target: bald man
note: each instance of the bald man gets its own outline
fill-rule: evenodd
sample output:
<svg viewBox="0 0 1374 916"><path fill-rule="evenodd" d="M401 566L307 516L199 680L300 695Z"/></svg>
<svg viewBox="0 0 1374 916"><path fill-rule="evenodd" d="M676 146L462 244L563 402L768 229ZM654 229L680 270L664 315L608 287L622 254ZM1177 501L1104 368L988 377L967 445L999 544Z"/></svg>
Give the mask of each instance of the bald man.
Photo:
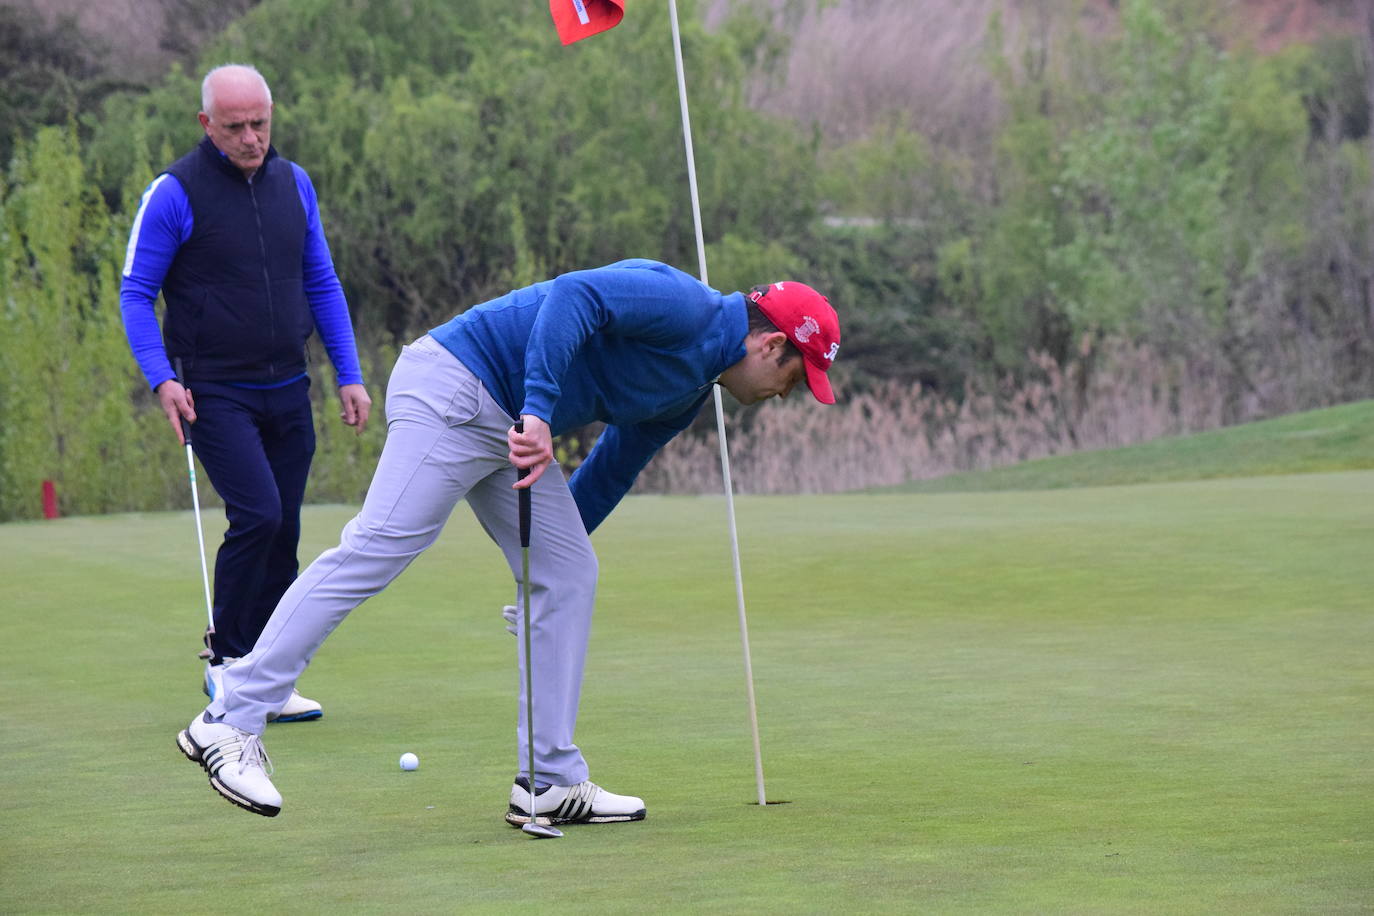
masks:
<svg viewBox="0 0 1374 916"><path fill-rule="evenodd" d="M363 432L372 404L363 383L348 308L322 229L316 193L305 170L278 155L270 143L273 102L266 80L253 67L231 64L212 69L204 78L199 122L206 134L197 147L158 175L146 189L132 227L122 274L121 311L130 346L179 443L184 444L181 420L193 425L192 448L224 502L228 527L214 563L213 635L208 633L203 689L213 699L220 691L223 666L251 650L281 596L296 577L301 505L315 444L305 349L306 338L317 329L335 369L343 422ZM294 692L270 717L277 722L320 718L321 705ZM160 291L166 302L165 322L160 328L154 305Z"/></svg>

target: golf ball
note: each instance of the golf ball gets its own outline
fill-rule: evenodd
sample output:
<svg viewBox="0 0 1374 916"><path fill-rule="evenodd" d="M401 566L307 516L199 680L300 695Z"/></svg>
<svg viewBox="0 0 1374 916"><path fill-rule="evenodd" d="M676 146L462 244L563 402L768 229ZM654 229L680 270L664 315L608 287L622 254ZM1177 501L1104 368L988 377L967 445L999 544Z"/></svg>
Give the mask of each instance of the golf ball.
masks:
<svg viewBox="0 0 1374 916"><path fill-rule="evenodd" d="M407 752L400 757L399 764L401 769L407 771L413 771L417 769L419 765L418 757L413 753Z"/></svg>

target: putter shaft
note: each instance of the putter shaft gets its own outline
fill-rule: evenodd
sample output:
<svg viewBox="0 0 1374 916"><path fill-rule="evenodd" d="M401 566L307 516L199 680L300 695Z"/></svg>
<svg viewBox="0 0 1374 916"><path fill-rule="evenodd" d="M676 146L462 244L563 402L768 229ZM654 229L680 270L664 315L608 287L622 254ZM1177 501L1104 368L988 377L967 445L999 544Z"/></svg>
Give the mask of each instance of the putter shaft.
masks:
<svg viewBox="0 0 1374 916"><path fill-rule="evenodd" d="M523 616L523 634L526 704L527 751L528 759L527 775L529 796L528 809L529 821L522 826L522 831L537 838L552 838L561 837L562 833L553 827L538 824L535 809L535 777L533 699L533 676L530 596L529 554L531 519L531 496L529 488L520 488L518 494L519 530L521 546L521 585ZM517 468L517 480L524 480L529 474L529 469ZM515 426L516 432L523 432L523 420L517 420Z"/></svg>

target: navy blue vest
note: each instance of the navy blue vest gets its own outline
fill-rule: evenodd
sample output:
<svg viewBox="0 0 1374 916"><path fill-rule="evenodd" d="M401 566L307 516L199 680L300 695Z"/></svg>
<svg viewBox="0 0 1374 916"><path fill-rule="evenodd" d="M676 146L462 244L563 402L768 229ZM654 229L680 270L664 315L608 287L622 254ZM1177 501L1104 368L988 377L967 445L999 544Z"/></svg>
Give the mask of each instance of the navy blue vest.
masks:
<svg viewBox="0 0 1374 916"><path fill-rule="evenodd" d="M250 181L204 137L198 147L166 169L182 185L191 206L194 231L178 250L161 288L167 304L164 338L169 358L182 357L187 381L236 381L268 383L299 375L306 367L304 344L315 325L304 292L303 264L306 218L291 164L272 149Z"/></svg>

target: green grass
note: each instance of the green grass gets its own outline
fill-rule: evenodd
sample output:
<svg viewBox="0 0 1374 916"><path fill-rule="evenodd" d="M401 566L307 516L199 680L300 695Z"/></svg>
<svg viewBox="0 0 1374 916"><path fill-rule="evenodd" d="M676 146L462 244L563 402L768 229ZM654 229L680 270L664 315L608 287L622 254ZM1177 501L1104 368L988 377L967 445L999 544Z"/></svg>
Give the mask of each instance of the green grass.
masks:
<svg viewBox="0 0 1374 916"><path fill-rule="evenodd" d="M769 793L786 804L757 807L723 507L719 498L631 498L597 535L603 581L578 735L596 780L646 798L651 815L641 824L569 829L564 840L537 843L500 821L515 762L514 644L498 618L510 578L465 509L440 541L387 591L358 610L323 647L301 685L327 705L321 722L270 726L266 738L286 808L270 821L228 806L173 746L173 735L203 704L197 689L200 586L190 514L131 515L0 526L0 912L513 912L892 913L1356 913L1374 909L1374 614L1374 472L1352 472L1044 492L741 498L738 508ZM328 506L306 511L306 558L330 544L349 512ZM419 772L401 773L396 760L407 749L421 756Z"/></svg>
<svg viewBox="0 0 1374 916"><path fill-rule="evenodd" d="M958 473L895 487L895 491L923 493L1049 489L1336 471L1374 469L1374 399L1186 436L1163 438L1128 448L1080 452L979 472Z"/></svg>

